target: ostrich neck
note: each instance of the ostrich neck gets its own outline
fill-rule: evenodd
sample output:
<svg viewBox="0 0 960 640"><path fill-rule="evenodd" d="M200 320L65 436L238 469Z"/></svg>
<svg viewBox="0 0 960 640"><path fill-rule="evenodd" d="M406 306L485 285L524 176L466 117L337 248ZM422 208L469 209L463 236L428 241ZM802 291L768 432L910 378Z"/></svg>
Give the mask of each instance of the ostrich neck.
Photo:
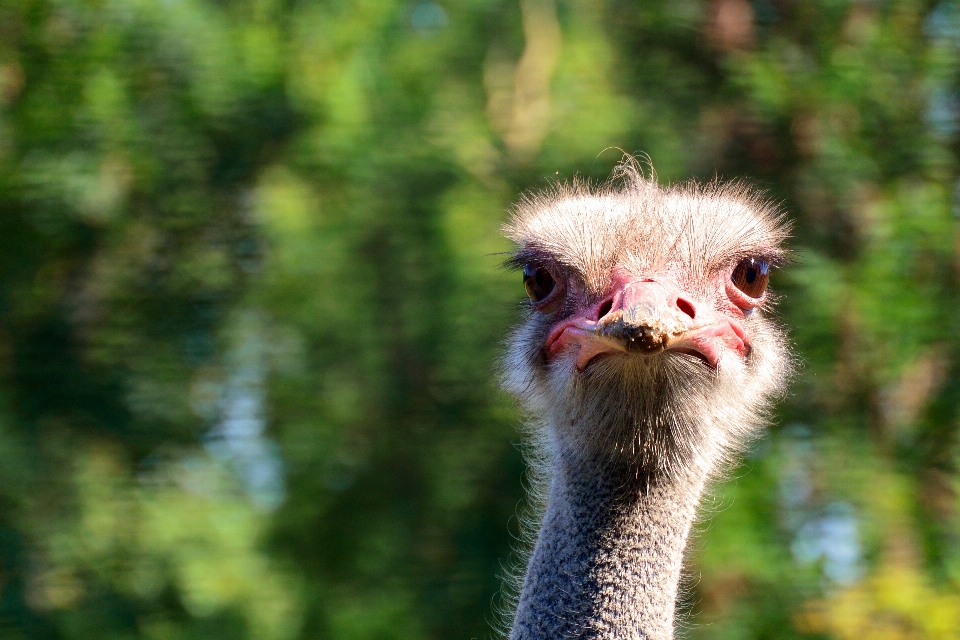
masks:
<svg viewBox="0 0 960 640"><path fill-rule="evenodd" d="M562 451L556 456L542 526L526 573L510 640L550 640L568 638L616 640L671 640L684 550L704 485L703 478L637 480L635 469L627 465L601 464L563 455Z"/></svg>

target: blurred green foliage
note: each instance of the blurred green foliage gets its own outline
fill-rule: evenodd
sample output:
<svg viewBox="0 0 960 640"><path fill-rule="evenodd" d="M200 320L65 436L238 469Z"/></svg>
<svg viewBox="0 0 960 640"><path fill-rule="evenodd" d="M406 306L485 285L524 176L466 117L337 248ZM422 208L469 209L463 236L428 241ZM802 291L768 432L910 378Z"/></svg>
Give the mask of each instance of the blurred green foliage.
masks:
<svg viewBox="0 0 960 640"><path fill-rule="evenodd" d="M960 166L960 6L953 1L625 0L0 0L0 637L42 639L334 638L343 640L490 637L524 497L518 414L496 386L496 354L523 297L517 278L501 270L499 225L517 194L557 178L606 176L623 151L650 154L660 180L749 177L782 202L796 222L796 263L774 279L802 368L770 434L712 496L692 552L685 634L696 639L823 637L862 640L960 638L960 442Z"/></svg>

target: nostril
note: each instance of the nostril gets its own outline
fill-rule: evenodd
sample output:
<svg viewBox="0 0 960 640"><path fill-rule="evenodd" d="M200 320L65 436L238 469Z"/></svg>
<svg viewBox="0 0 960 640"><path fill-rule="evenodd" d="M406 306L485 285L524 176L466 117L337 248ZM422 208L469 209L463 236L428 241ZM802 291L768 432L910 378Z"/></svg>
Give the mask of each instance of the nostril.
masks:
<svg viewBox="0 0 960 640"><path fill-rule="evenodd" d="M598 310L597 320L598 321L607 315L611 311L613 304L613 299L608 299L602 303Z"/></svg>
<svg viewBox="0 0 960 640"><path fill-rule="evenodd" d="M690 302L685 300L682 298L677 298L676 304L680 311L681 311L687 315L692 319L695 319L696 312L694 306Z"/></svg>

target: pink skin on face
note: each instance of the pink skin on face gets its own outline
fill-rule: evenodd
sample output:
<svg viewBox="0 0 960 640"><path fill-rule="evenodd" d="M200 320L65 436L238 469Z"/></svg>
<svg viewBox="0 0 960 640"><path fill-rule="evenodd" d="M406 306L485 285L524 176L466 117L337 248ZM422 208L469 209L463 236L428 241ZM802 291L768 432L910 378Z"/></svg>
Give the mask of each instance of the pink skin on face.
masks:
<svg viewBox="0 0 960 640"><path fill-rule="evenodd" d="M742 358L750 352L750 344L740 320L763 302L763 298L752 299L739 292L726 276L719 276L716 285L726 302L723 313L710 306L697 303L667 277L649 278L634 278L621 272L614 275L610 294L597 303L557 323L550 331L545 342L545 354L548 361L571 349L577 349L576 368L580 373L595 359L604 355L632 353L636 358L666 350L700 356L710 367L716 369L723 353L731 352ZM639 348L630 348L630 341L622 335L631 328L644 336L653 335Z"/></svg>

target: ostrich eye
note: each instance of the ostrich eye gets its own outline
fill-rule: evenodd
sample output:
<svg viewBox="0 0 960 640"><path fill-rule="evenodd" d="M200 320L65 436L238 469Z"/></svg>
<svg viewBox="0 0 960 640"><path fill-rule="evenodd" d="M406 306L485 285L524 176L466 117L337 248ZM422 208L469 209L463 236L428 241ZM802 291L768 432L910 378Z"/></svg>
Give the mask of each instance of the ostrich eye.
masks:
<svg viewBox="0 0 960 640"><path fill-rule="evenodd" d="M769 266L766 262L750 258L742 260L736 267L733 272L731 278L735 286L746 295L752 298L757 298L761 297L766 289L769 278L768 270Z"/></svg>
<svg viewBox="0 0 960 640"><path fill-rule="evenodd" d="M554 289L556 284L554 279L547 269L528 264L524 266L523 275L523 281L526 292L532 302L538 303L547 298Z"/></svg>

